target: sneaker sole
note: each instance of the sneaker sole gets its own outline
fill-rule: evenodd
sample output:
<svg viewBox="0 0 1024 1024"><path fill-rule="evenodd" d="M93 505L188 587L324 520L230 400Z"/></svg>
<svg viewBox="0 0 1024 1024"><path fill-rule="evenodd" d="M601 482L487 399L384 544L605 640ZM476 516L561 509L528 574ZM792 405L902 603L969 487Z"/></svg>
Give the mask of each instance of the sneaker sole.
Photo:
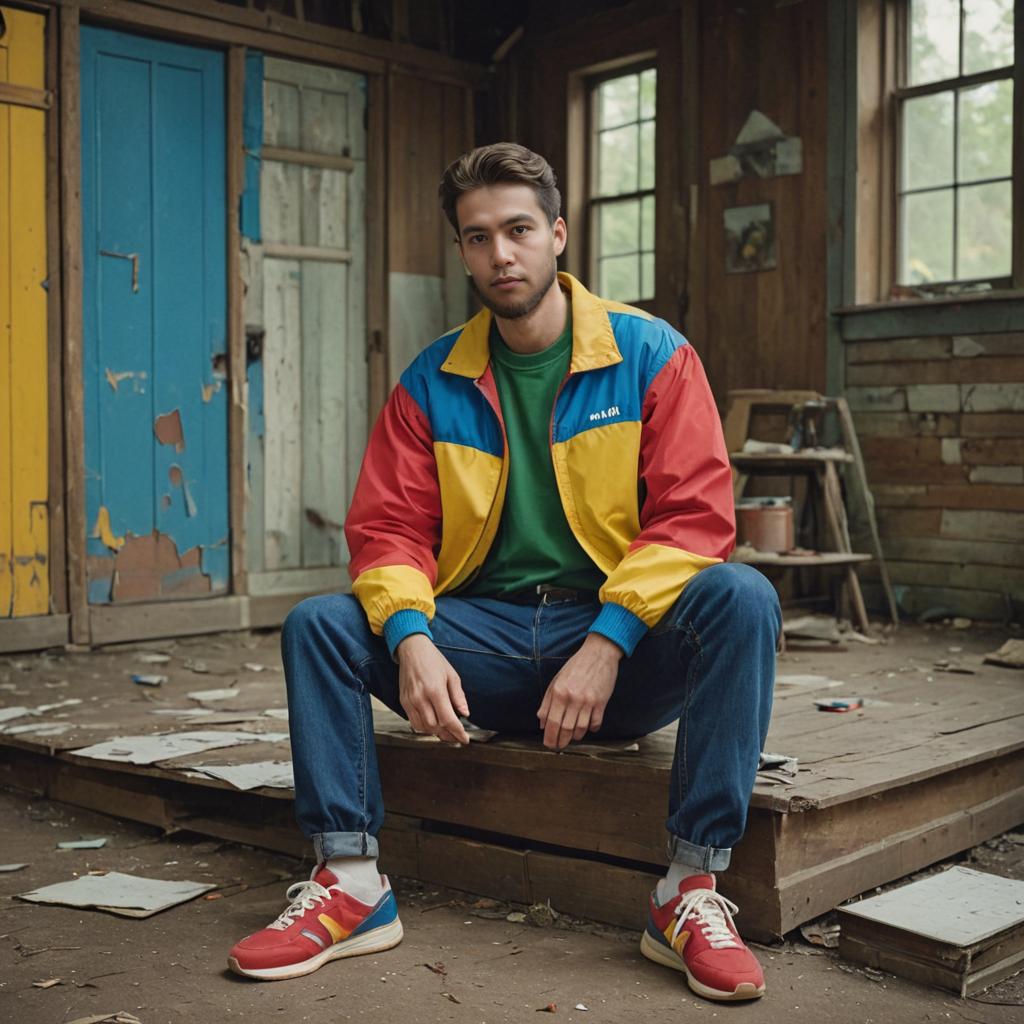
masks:
<svg viewBox="0 0 1024 1024"><path fill-rule="evenodd" d="M403 939L403 930L400 920L396 918L393 922L339 943L300 963L270 968L243 968L234 956L228 958L229 968L235 973L258 980L270 981L292 979L312 973L330 961L360 955L385 951L398 945Z"/></svg>
<svg viewBox="0 0 1024 1024"><path fill-rule="evenodd" d="M757 986L750 982L740 983L733 992L719 990L706 985L694 978L682 960L671 951L666 949L650 937L645 930L642 937L640 946L642 955L653 962L681 972L686 975L689 987L696 993L708 999L720 1001L739 1001L760 998L765 993L765 985Z"/></svg>

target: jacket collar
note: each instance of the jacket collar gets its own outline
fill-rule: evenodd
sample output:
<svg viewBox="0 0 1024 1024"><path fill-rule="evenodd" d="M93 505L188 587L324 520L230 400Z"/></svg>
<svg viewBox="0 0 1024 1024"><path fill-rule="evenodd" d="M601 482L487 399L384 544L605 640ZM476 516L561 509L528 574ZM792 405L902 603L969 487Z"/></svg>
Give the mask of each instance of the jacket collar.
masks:
<svg viewBox="0 0 1024 1024"><path fill-rule="evenodd" d="M558 279L562 288L569 293L572 311L573 341L570 373L596 369L615 364L622 361L607 312L600 298L592 294L576 279L568 273L558 273ZM459 336L441 367L443 371L478 380L486 371L489 361L489 335L492 319L491 310L484 308L464 325Z"/></svg>

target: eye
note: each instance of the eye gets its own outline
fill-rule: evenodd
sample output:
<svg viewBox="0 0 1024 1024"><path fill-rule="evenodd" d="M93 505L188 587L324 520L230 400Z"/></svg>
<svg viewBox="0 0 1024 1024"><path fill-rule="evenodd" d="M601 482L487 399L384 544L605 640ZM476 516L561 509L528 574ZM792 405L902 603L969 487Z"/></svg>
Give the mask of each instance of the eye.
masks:
<svg viewBox="0 0 1024 1024"><path fill-rule="evenodd" d="M485 240L486 236L482 234L475 234L470 236L468 240L470 244L477 244Z"/></svg>
<svg viewBox="0 0 1024 1024"><path fill-rule="evenodd" d="M526 234L530 230L527 225L517 225L512 228L512 233L516 234L521 236Z"/></svg>

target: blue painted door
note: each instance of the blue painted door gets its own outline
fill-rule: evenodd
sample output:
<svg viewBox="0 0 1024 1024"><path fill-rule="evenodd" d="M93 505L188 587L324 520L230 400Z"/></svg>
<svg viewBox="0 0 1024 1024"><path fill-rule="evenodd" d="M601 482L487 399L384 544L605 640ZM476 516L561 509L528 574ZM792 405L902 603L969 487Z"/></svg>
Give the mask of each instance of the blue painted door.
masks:
<svg viewBox="0 0 1024 1024"><path fill-rule="evenodd" d="M92 603L117 603L204 596L227 591L229 574L226 351L226 265L224 61L220 53L84 26L81 33L82 193L85 452L89 597Z"/></svg>

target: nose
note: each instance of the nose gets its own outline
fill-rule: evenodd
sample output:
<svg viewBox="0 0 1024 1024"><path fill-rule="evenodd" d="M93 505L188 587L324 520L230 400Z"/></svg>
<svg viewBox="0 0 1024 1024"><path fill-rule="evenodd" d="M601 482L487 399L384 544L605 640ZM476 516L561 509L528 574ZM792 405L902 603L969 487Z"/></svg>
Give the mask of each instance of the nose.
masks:
<svg viewBox="0 0 1024 1024"><path fill-rule="evenodd" d="M499 236L494 239L492 247L492 265L497 268L509 266L513 261L513 259L511 247L507 240Z"/></svg>

